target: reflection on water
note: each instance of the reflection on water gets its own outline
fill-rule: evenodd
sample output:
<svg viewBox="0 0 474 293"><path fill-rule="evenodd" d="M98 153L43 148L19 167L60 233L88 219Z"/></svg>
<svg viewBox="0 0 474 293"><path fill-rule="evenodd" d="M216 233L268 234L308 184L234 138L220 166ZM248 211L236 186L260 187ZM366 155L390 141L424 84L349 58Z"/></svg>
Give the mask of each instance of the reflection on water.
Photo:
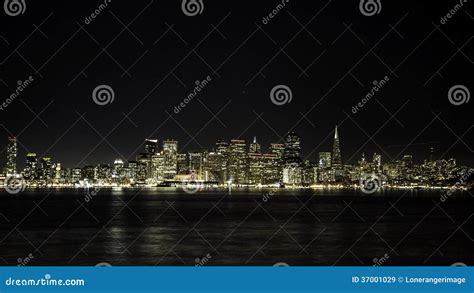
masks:
<svg viewBox="0 0 474 293"><path fill-rule="evenodd" d="M225 190L207 190L190 195L172 188L153 189L99 189L95 191L78 189L64 190L27 190L19 195L0 194L0 261L5 265L17 265L18 259L32 254L33 258L28 265L94 265L103 261L115 265L195 265L205 257L205 265L271 265L280 262L296 265L372 265L383 256L385 265L448 265L456 262L473 263L474 257L471 252L472 225L473 201L469 195L460 194L441 204L439 199L442 192L410 191L386 191L367 196L355 190L233 190L231 195Z"/></svg>

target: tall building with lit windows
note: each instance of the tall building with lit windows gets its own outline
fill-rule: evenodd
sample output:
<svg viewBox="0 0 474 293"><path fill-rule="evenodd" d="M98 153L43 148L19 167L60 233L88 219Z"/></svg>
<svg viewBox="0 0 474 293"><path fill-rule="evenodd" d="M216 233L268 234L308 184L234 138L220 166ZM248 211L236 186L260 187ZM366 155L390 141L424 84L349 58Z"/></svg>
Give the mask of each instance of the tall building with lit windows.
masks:
<svg viewBox="0 0 474 293"><path fill-rule="evenodd" d="M151 163L152 173L151 178L153 182L162 182L165 178L164 179L165 169L165 158L163 154L161 153L157 153L151 157Z"/></svg>
<svg viewBox="0 0 474 293"><path fill-rule="evenodd" d="M53 178L54 170L51 157L42 157L41 160L40 179L45 181L46 183L52 180Z"/></svg>
<svg viewBox="0 0 474 293"><path fill-rule="evenodd" d="M16 161L17 157L17 143L16 138L12 137L11 136L8 140L7 153L7 159L5 171L7 176L9 175L13 175L17 173L17 168L16 170L17 163Z"/></svg>
<svg viewBox="0 0 474 293"><path fill-rule="evenodd" d="M335 127L334 138L332 155L331 170L332 174L334 175L334 179L336 182L340 182L345 180L347 176L346 171L345 169L344 171L344 165L342 164L342 160L340 147L340 143L338 130L337 126Z"/></svg>
<svg viewBox="0 0 474 293"><path fill-rule="evenodd" d="M198 151L192 151L188 153L188 161L189 165L188 169L194 180L202 180L204 179L203 168L203 153Z"/></svg>
<svg viewBox="0 0 474 293"><path fill-rule="evenodd" d="M189 174L189 167L188 158L187 154L183 153L185 154L177 154L177 174L180 175L185 175Z"/></svg>
<svg viewBox="0 0 474 293"><path fill-rule="evenodd" d="M331 164L334 169L338 169L338 170L342 168L342 163L341 154L339 137L337 125L335 128L333 146L332 158L332 162Z"/></svg>
<svg viewBox="0 0 474 293"><path fill-rule="evenodd" d="M303 164L300 155L301 150L300 141L300 137L294 132L290 132L285 136L284 141L283 167L283 183L291 185L297 185L301 184L302 180L302 170Z"/></svg>
<svg viewBox="0 0 474 293"><path fill-rule="evenodd" d="M374 172L379 173L382 171L382 159L380 154L374 153L373 158L373 163L372 161Z"/></svg>
<svg viewBox="0 0 474 293"><path fill-rule="evenodd" d="M35 153L28 153L26 157L26 164L23 173L24 178L29 181L37 179L37 167L38 169L37 162L37 154Z"/></svg>
<svg viewBox="0 0 474 293"><path fill-rule="evenodd" d="M156 154L157 150L157 146L158 140L154 139L146 139L145 142L145 153L150 156Z"/></svg>
<svg viewBox="0 0 474 293"><path fill-rule="evenodd" d="M245 184L246 180L247 171L246 146L245 140L234 139L229 143L228 153L227 170L228 174L228 179L233 181L233 183L238 184Z"/></svg>
<svg viewBox="0 0 474 293"><path fill-rule="evenodd" d="M318 172L318 181L323 182L329 182L334 181L334 173L331 168L332 158L332 153L330 152L321 152L319 153Z"/></svg>
<svg viewBox="0 0 474 293"><path fill-rule="evenodd" d="M228 155L229 146L228 142L223 141L220 141L216 142L216 151L220 156L220 162L221 182L224 182L229 179L227 167Z"/></svg>
<svg viewBox="0 0 474 293"><path fill-rule="evenodd" d="M253 152L249 152L247 156L248 162L248 170L246 178L246 183L250 184L251 185L255 185L262 184L263 182L263 178L265 167L265 162L261 153ZM249 148L252 150L252 147Z"/></svg>
<svg viewBox="0 0 474 293"><path fill-rule="evenodd" d="M177 160L178 142L174 140L164 140L163 143L164 168L164 179L166 180L170 180L174 179L177 173Z"/></svg>
<svg viewBox="0 0 474 293"><path fill-rule="evenodd" d="M331 156L332 158L331 152L320 152L319 155L319 160L318 167L319 167L323 169L327 169L331 167Z"/></svg>
<svg viewBox="0 0 474 293"><path fill-rule="evenodd" d="M250 144L249 149L249 153L261 153L261 149L260 145L257 141L257 139L258 138L254 137L253 142Z"/></svg>

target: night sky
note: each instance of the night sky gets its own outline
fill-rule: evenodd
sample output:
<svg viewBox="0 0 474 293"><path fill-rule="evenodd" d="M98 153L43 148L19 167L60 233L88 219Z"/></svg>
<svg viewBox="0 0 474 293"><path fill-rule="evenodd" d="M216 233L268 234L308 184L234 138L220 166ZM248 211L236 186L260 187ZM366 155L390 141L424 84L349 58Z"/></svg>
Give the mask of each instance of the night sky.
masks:
<svg viewBox="0 0 474 293"><path fill-rule="evenodd" d="M318 151L331 151L334 126L338 124L343 162L355 163L364 151L370 158L373 152L381 153L384 161L396 160L406 153L413 154L418 162L428 158L430 146L435 148L435 158L456 157L461 165L473 165L472 101L455 106L448 100L448 92L454 85L463 85L474 92L473 78L472 3L468 2L443 25L440 18L448 13L459 1L381 1L380 14L364 17L359 8L359 1L289 1L278 14L264 24L263 20L281 1L203 1L203 12L195 16L185 16L180 1L113 1L87 25L86 20L103 1L36 1L26 0L25 13L12 17L0 10L0 104L16 90L18 80L26 80L31 75L34 80L9 106L0 111L0 167L5 163L7 136L17 136L19 144L19 166L23 165L26 151L48 156L68 167L111 162L116 158L133 159L142 149L145 138L177 139L180 152L212 148L216 140L244 139L250 142L255 135L265 151L271 142L279 142L288 131L295 130L302 138L302 156L316 161ZM106 84L115 92L114 102L100 107L91 99L94 88ZM287 85L292 91L292 101L283 105L275 105L270 98L270 92L276 85ZM387 75L388 82L355 115L351 109L371 90L374 80L381 81ZM174 110L193 90L197 80L202 81L209 76L211 80L177 115Z"/></svg>

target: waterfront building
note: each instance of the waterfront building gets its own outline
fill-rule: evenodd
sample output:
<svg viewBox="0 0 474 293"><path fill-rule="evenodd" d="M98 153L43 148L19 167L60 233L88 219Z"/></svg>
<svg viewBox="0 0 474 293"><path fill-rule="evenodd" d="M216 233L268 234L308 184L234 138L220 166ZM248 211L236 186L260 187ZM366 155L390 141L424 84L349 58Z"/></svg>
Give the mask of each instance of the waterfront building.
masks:
<svg viewBox="0 0 474 293"><path fill-rule="evenodd" d="M245 184L246 180L247 168L246 149L246 145L245 140L234 139L229 143L228 154L227 169L228 175L228 179L233 181L232 182L237 185L241 184Z"/></svg>
<svg viewBox="0 0 474 293"><path fill-rule="evenodd" d="M9 139L8 137L7 154L7 160L5 169L6 175L6 176L13 175L17 174L17 145L17 141L15 137L10 137Z"/></svg>

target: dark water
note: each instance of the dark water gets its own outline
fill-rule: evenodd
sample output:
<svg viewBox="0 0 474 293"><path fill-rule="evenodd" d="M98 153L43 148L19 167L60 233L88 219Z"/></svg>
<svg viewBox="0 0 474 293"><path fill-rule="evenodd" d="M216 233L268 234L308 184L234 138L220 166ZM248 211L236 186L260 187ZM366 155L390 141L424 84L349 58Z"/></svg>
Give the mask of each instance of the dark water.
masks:
<svg viewBox="0 0 474 293"><path fill-rule="evenodd" d="M115 265L196 265L198 261L206 265L271 265L282 262L292 265L374 265L374 261L388 265L449 265L459 262L474 265L473 241L474 237L474 199L469 193L459 194L441 202L439 192L391 191L368 196L352 190L280 191L270 195L268 190L240 191L204 191L190 195L178 190L169 189L143 190L101 190L86 203L84 190L26 191L19 195L10 195L0 190L0 265L18 265L19 261L28 265L94 265L105 262Z"/></svg>

